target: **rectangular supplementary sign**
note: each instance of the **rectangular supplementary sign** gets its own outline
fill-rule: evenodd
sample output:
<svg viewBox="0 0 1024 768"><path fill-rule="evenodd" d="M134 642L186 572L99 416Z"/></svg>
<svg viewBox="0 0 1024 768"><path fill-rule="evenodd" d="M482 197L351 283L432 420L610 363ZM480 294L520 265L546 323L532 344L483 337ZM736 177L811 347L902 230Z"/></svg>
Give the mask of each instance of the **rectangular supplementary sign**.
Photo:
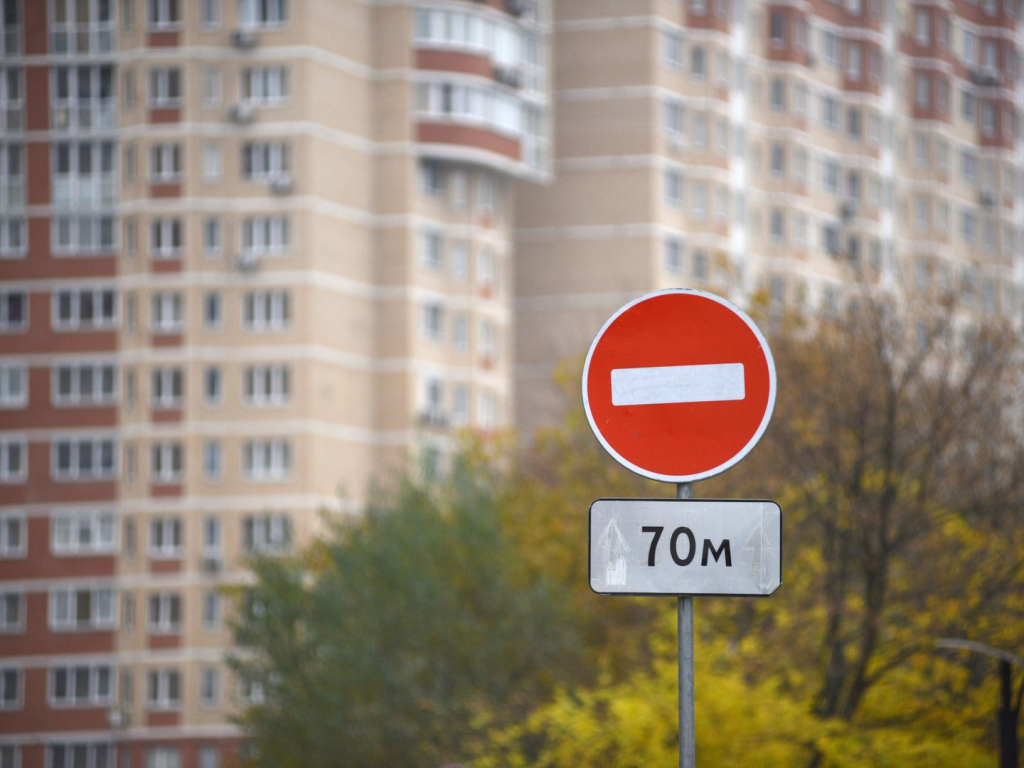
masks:
<svg viewBox="0 0 1024 768"><path fill-rule="evenodd" d="M612 404L616 406L711 402L743 400L745 396L744 367L742 363L671 366L614 369L611 373Z"/></svg>
<svg viewBox="0 0 1024 768"><path fill-rule="evenodd" d="M591 589L598 594L768 596L782 584L782 511L777 503L765 500L599 499L591 505L589 519L589 576Z"/></svg>

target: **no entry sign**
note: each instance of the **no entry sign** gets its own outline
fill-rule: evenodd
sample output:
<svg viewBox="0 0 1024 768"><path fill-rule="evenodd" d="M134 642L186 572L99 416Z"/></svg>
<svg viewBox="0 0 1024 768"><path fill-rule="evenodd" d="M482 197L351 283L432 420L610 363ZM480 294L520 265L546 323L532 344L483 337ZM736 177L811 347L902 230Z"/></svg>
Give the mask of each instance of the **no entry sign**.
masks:
<svg viewBox="0 0 1024 768"><path fill-rule="evenodd" d="M591 428L606 450L624 466L650 479L680 483L701 480L727 470L741 460L757 443L770 421L776 397L776 376L773 358L762 334L746 314L719 296L696 290L673 289L647 294L623 306L604 324L592 343L585 362L582 385L584 406Z"/></svg>

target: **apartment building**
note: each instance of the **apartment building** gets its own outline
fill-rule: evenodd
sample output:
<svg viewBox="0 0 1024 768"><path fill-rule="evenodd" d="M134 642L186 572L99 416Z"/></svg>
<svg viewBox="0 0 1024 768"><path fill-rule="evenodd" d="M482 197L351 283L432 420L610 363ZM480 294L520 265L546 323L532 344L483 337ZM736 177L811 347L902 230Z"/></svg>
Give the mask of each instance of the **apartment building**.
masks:
<svg viewBox="0 0 1024 768"><path fill-rule="evenodd" d="M1024 306L1024 167L1021 3L1017 0L957 0L939 3L880 0L812 0L801 2L738 0L622 0L618 2L555 2L553 16L554 182L541 188L522 188L516 200L516 425L525 430L555 418L564 401L550 381L561 360L582 356L602 322L627 300L643 292L674 286L705 287L743 303L757 292L767 296L773 307L799 306L810 312L833 313L845 305L853 276L925 297L944 290L958 292L966 317L1002 314L1020 323Z"/></svg>
<svg viewBox="0 0 1024 768"><path fill-rule="evenodd" d="M230 641L231 586L244 583L248 556L288 551L314 535L324 510L359 508L369 482L413 459L428 475L440 471L457 427L500 428L511 423L512 184L549 178L548 25L537 4L522 2L367 2L360 0L0 0L0 710L0 768L212 768L234 764L242 747L230 715L264 695L251 681L235 680L223 657Z"/></svg>

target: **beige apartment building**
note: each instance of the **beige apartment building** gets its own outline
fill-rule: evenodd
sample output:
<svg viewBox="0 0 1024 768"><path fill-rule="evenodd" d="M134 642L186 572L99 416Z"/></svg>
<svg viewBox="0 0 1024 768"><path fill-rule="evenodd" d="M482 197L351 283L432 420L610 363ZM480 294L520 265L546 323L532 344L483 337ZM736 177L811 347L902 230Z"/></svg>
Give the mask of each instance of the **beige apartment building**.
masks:
<svg viewBox="0 0 1024 768"><path fill-rule="evenodd" d="M230 715L266 694L227 668L229 587L245 582L247 556L293 550L316 533L322 511L359 510L371 481L411 462L429 477L442 471L459 429L529 428L556 417L552 372L563 358L583 354L600 323L627 299L662 286L704 286L742 301L763 288L774 303L838 309L853 261L880 283L924 292L955 284L975 311L1021 316L1024 234L1020 7L1013 0L946 1L538 0L0 0L0 768L212 768L231 765L244 747Z"/></svg>
<svg viewBox="0 0 1024 768"><path fill-rule="evenodd" d="M511 188L518 179L548 180L547 23L535 4L510 0L467 3L334 0L2 0L0 51L0 611L0 768L212 768L237 762L240 732L230 716L265 693L227 668L229 587L244 583L248 556L292 550L314 534L324 510L359 510L371 481L414 461L428 477L442 470L458 428L499 429L511 421Z"/></svg>
<svg viewBox="0 0 1024 768"><path fill-rule="evenodd" d="M647 291L674 286L703 286L742 303L762 291L775 307L800 306L811 312L831 313L844 306L854 273L885 287L922 294L951 289L959 293L967 315L1008 315L1020 323L1024 309L1024 168L1021 3L1017 0L964 0L916 2L882 0L612 0L553 3L552 38L554 184L521 188L516 200L515 268L516 418L521 429L549 422L563 402L549 380L561 360L583 355L604 320L627 300Z"/></svg>

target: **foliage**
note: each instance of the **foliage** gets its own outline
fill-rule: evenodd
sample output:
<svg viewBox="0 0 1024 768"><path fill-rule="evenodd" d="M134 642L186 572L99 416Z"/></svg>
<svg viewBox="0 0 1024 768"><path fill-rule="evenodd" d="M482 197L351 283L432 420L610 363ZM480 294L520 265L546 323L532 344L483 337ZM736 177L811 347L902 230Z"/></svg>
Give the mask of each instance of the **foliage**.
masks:
<svg viewBox="0 0 1024 768"><path fill-rule="evenodd" d="M244 596L235 632L243 651L235 661L239 674L260 681L269 691L265 703L246 710L243 721L263 764L278 766L398 765L435 766L460 756L460 744L495 711L498 724L522 715L550 689L574 644L574 620L554 602L549 584L526 574L499 524L495 498L480 478L465 478L438 492L404 483L396 493L379 495L362 517L337 524L331 537L300 558L264 559L254 563L257 580Z"/></svg>
<svg viewBox="0 0 1024 768"><path fill-rule="evenodd" d="M991 660L935 649L939 637L964 637L1019 652L1024 645L1024 451L1019 344L1005 328L958 328L950 306L936 312L864 295L854 311L834 322L765 316L779 373L776 416L761 445L737 469L697 487L699 496L775 498L784 510L785 567L783 588L769 599L697 599L697 752L704 765L845 766L988 765L994 760L996 687ZM406 483L299 558L261 561L236 632L252 652L238 660L239 670L263 680L272 692L265 704L246 711L244 722L267 765L433 765L475 757L478 766L645 766L675 762L677 720L674 600L596 597L587 583L587 507L597 496L667 496L672 490L626 473L599 449L578 406L561 426L540 432L523 452L480 441L467 449L453 480L437 490ZM574 394L580 363L571 360L560 375Z"/></svg>

